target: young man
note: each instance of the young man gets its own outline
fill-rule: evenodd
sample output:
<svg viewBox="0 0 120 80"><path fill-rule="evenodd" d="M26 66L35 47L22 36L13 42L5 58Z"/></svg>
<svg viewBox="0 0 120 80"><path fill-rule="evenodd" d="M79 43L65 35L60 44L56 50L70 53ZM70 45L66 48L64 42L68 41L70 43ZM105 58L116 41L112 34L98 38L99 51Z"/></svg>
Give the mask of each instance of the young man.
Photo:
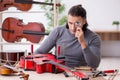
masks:
<svg viewBox="0 0 120 80"><path fill-rule="evenodd" d="M43 53L47 53L54 47L55 47L56 55L57 53L57 47L60 46L60 55L58 56L56 57L63 56L65 57L65 65L69 66L70 67L87 66L89 66L93 68L97 68L99 66L101 54L100 52L101 40L99 36L98 35L87 28L88 24L87 25L86 14L86 10L80 5L76 5L72 7L71 7L68 13L68 20L67 24L63 25L64 26L57 27L51 32L47 38L41 45L34 53L39 54Z"/></svg>

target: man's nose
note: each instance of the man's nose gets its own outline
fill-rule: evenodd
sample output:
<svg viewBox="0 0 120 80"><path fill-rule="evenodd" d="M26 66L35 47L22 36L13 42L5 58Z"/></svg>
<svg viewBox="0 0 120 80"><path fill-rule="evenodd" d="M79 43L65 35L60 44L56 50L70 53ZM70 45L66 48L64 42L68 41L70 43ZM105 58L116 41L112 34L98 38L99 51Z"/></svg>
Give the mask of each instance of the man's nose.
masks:
<svg viewBox="0 0 120 80"><path fill-rule="evenodd" d="M74 24L72 24L71 27L73 29L75 29L76 28Z"/></svg>

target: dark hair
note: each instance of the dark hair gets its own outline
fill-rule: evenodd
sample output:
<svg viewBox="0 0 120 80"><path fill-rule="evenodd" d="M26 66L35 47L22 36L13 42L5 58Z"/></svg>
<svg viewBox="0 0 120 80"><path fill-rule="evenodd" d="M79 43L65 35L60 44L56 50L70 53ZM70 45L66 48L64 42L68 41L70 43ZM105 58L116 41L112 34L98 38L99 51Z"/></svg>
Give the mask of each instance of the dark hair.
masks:
<svg viewBox="0 0 120 80"><path fill-rule="evenodd" d="M71 7L69 11L68 10L68 15L76 16L80 16L86 19L86 10L81 6L83 5L76 5L72 7ZM88 23L84 24L82 29L84 30L82 31L85 31L88 25ZM66 27L68 28L68 23Z"/></svg>

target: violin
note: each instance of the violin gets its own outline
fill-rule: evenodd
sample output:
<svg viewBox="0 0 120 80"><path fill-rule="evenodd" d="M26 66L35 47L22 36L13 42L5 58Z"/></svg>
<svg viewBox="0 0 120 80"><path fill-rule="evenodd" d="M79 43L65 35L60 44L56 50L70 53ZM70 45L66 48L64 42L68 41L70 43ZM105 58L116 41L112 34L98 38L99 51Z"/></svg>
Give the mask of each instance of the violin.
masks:
<svg viewBox="0 0 120 80"><path fill-rule="evenodd" d="M38 43L38 42L43 40L44 36L44 35L48 35L48 33L45 33L45 29L43 24L42 23L34 22L29 22L28 24L24 24L22 20L17 18L9 17L7 18L3 21L1 31L2 29L2 37L3 37L5 41L9 42L13 42L11 43L16 42L22 41L20 40L23 38L25 38L29 41L33 43Z"/></svg>
<svg viewBox="0 0 120 80"><path fill-rule="evenodd" d="M0 9L0 11L2 11L6 10L10 7L15 7L19 10L24 11L28 11L30 8L31 10L32 4L39 4L48 5L52 5L52 6L55 4L51 3L39 2L31 0L0 0L0 6L1 4ZM59 7L62 5L58 3L58 4L55 5Z"/></svg>
<svg viewBox="0 0 120 80"><path fill-rule="evenodd" d="M24 78L24 80L28 80L29 76L29 74L26 74L22 71L15 70L14 67L10 66L6 64L1 66L0 67L0 74L3 75L10 75L14 73L20 73L18 74L22 77L19 78Z"/></svg>
<svg viewBox="0 0 120 80"><path fill-rule="evenodd" d="M19 3L15 3L15 0L0 0L0 11L2 11L6 10L10 7L15 7L19 10L24 11L28 11L30 8L31 10L32 4L25 4ZM32 0L28 0L30 1Z"/></svg>
<svg viewBox="0 0 120 80"><path fill-rule="evenodd" d="M24 68L26 70L30 70L35 71L40 74L40 73L47 72L53 73L56 71L51 67L54 67L50 64L43 63L45 62L43 61L50 60L55 60L55 56L50 53L46 53L48 54L36 54L25 56L21 56L20 60L20 64L19 62L21 68ZM57 60L58 63L64 64L64 61L60 60ZM40 70L40 66L37 65L39 64L43 64L42 65ZM57 71L61 72L64 71L60 69ZM41 63L38 63L38 61L41 61ZM48 67L49 65L49 69Z"/></svg>
<svg viewBox="0 0 120 80"><path fill-rule="evenodd" d="M3 75L9 75L13 73L14 73L13 70L10 69L3 66L0 66L0 74Z"/></svg>
<svg viewBox="0 0 120 80"><path fill-rule="evenodd" d="M46 72L54 73L58 73L66 71L67 72L71 72L74 76L78 76L76 77L82 80L89 80L88 76L85 74L79 71L77 71L74 69L70 67L64 65L64 61L62 60L60 60L56 59L54 55L50 53L46 53L48 54L37 54L25 56L22 56L20 60L20 64L21 68L28 70L26 69L34 71L33 70L35 71L39 74Z"/></svg>

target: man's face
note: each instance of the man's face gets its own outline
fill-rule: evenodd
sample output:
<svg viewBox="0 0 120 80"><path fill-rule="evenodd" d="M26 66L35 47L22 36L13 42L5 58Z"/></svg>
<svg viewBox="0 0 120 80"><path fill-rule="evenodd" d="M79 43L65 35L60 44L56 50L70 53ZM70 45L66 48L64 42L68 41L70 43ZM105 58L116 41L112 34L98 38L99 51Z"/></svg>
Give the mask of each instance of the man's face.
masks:
<svg viewBox="0 0 120 80"><path fill-rule="evenodd" d="M77 29L77 27L82 28L85 23L86 23L86 19L81 17L82 16L74 16L68 15L68 23L69 29L72 34L75 34Z"/></svg>

